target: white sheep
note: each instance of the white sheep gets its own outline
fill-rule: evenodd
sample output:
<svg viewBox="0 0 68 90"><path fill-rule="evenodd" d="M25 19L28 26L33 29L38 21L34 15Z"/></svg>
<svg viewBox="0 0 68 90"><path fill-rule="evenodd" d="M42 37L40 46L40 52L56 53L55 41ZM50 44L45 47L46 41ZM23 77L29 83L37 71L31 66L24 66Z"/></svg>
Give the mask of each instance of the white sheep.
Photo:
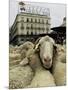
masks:
<svg viewBox="0 0 68 90"><path fill-rule="evenodd" d="M53 78L52 74L49 71L45 69L42 64L39 57L37 52L35 51L35 49L30 49L27 54L27 59L25 59L20 64L24 66L25 65L28 63L32 69L34 73L34 76L31 82L31 84L25 87L44 87L44 86L55 86L54 78ZM26 62L25 61L26 61ZM25 63L24 63L25 62Z"/></svg>
<svg viewBox="0 0 68 90"><path fill-rule="evenodd" d="M31 81L33 78L34 73L33 72L31 68L29 67L31 66L26 65L28 66L22 67L18 65L17 66L10 70L9 73L9 88L11 89L15 89L24 88L31 83Z"/></svg>
<svg viewBox="0 0 68 90"><path fill-rule="evenodd" d="M22 60L26 57L26 54L29 49L34 47L34 44L28 41L23 44L19 46L11 46L10 44L9 51L9 59L10 69L14 68L16 64L17 66L21 61Z"/></svg>
<svg viewBox="0 0 68 90"><path fill-rule="evenodd" d="M9 62L10 68L9 66L10 70L13 66L14 68L16 64L17 66L21 61L21 53L20 55L18 47L14 47L11 51L10 49L11 52L9 54Z"/></svg>
<svg viewBox="0 0 68 90"><path fill-rule="evenodd" d="M55 80L55 82L57 86L61 86L66 85L66 64L61 62L56 62L56 65L54 62L55 67L54 65L52 72Z"/></svg>
<svg viewBox="0 0 68 90"><path fill-rule="evenodd" d="M19 88L23 88L30 84L31 81L33 77L33 72L30 66L26 65L28 66L23 66L23 67L18 63L20 63L22 58L20 57L23 57L22 54L25 50L25 54L30 48L33 48L33 44L30 42L25 42L23 45L14 47L13 52L9 54L10 63L9 61L10 66L10 70L9 74L10 72L9 79L10 79L9 82L9 88L13 88L11 89L15 88L13 89L17 88L17 89ZM19 51L19 52L18 53L18 51ZM25 61L26 61L26 60L25 59Z"/></svg>
<svg viewBox="0 0 68 90"><path fill-rule="evenodd" d="M66 49L64 45L56 44L56 53L57 51L56 56L57 60L63 63L66 63Z"/></svg>
<svg viewBox="0 0 68 90"><path fill-rule="evenodd" d="M15 54L20 53L20 49L19 46L14 46L10 45L9 48L9 53L11 53Z"/></svg>
<svg viewBox="0 0 68 90"><path fill-rule="evenodd" d="M23 44L18 47L22 50L24 49L28 50L34 47L34 44L32 42L28 41Z"/></svg>
<svg viewBox="0 0 68 90"><path fill-rule="evenodd" d="M55 82L57 86L61 86L66 85L66 65L65 61L66 63L65 51L63 47L64 46L58 45L57 44L56 54L54 58L52 70L53 76L54 76Z"/></svg>
<svg viewBox="0 0 68 90"><path fill-rule="evenodd" d="M27 51L32 48L34 48L34 44L31 42L28 41L23 44L19 46L21 54L21 60L23 60L26 56Z"/></svg>
<svg viewBox="0 0 68 90"><path fill-rule="evenodd" d="M55 42L52 38L48 36L43 36L45 37L42 37L36 45L35 48L35 50L39 50L39 52L40 50L39 55L45 68L49 69L50 67L51 69L53 57L55 48Z"/></svg>

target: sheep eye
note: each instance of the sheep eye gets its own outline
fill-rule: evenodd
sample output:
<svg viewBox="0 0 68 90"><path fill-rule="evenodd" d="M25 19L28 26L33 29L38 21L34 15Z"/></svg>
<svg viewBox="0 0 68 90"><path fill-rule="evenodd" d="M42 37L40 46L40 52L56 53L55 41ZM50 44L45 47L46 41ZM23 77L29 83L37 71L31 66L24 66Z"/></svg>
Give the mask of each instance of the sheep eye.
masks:
<svg viewBox="0 0 68 90"><path fill-rule="evenodd" d="M38 45L41 46L41 44Z"/></svg>

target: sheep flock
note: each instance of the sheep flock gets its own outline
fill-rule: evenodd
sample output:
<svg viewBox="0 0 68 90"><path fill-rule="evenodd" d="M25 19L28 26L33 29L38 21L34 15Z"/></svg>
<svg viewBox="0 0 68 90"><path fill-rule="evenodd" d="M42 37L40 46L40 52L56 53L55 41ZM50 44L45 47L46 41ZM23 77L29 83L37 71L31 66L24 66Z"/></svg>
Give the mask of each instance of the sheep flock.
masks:
<svg viewBox="0 0 68 90"><path fill-rule="evenodd" d="M65 44L61 45L62 44L56 44L54 39L46 35L47 36L42 37L39 39L34 43L33 43L29 41L24 42L26 43L19 45L21 46L17 46L9 45L9 88L11 89L28 88L45 87L62 86L66 85L66 46Z"/></svg>

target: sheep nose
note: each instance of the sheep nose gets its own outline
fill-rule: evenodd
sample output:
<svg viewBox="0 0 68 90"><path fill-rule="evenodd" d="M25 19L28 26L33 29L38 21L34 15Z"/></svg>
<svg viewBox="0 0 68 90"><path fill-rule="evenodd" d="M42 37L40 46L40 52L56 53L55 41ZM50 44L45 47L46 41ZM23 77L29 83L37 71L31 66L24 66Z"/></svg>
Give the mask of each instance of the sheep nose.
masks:
<svg viewBox="0 0 68 90"><path fill-rule="evenodd" d="M52 59L48 59L44 58L45 63L46 62L50 62L51 60Z"/></svg>

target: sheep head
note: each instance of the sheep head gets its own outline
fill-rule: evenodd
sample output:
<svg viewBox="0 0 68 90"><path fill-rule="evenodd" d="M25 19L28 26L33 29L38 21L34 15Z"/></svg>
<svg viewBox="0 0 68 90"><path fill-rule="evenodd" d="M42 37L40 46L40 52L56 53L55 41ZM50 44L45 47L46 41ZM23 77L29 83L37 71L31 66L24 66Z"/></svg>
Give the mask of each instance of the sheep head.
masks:
<svg viewBox="0 0 68 90"><path fill-rule="evenodd" d="M42 37L36 45L35 48L36 52L38 49L40 57L42 63L44 67L48 69L51 68L52 64L53 54L54 48L56 48L54 40L50 37L48 36L44 36L46 37Z"/></svg>

